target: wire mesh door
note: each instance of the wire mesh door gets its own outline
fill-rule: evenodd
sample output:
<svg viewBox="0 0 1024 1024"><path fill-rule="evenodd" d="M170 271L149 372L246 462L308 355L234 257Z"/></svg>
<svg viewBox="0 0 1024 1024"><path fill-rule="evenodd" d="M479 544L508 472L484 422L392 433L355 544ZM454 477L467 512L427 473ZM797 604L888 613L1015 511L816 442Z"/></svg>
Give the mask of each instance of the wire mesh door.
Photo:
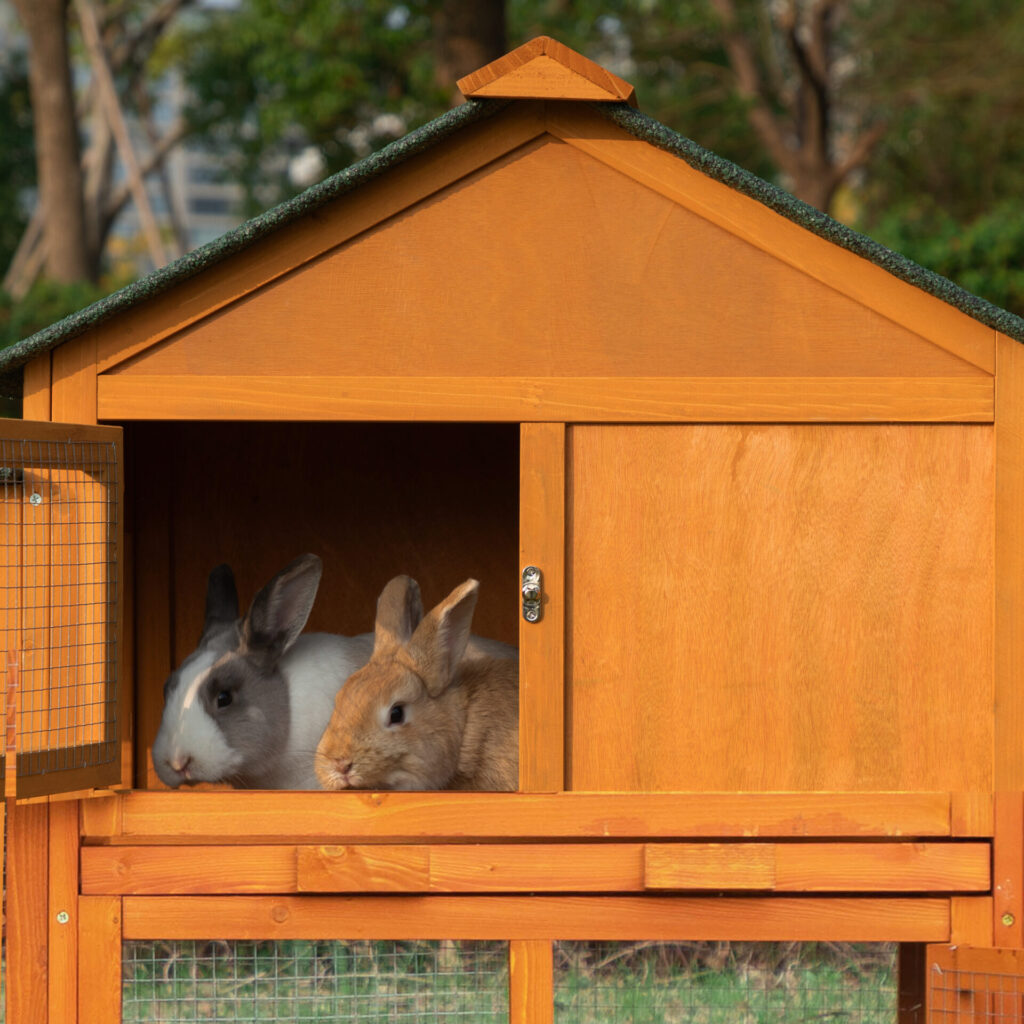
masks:
<svg viewBox="0 0 1024 1024"><path fill-rule="evenodd" d="M0 424L0 628L4 675L3 738L5 796L26 797L114 784L121 779L120 720L118 701L118 668L121 559L122 450L120 428L6 421Z"/></svg>
<svg viewBox="0 0 1024 1024"><path fill-rule="evenodd" d="M927 1024L1020 1024L1024 1019L1024 950L947 946L928 946L927 983Z"/></svg>

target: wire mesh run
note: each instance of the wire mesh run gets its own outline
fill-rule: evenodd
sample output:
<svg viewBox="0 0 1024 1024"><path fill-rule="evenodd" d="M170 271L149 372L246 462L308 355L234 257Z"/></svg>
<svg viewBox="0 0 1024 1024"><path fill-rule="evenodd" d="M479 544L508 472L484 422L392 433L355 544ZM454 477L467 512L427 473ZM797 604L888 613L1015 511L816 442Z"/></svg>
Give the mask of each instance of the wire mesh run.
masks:
<svg viewBox="0 0 1024 1024"><path fill-rule="evenodd" d="M5 677L4 750L17 749L17 777L109 764L118 757L116 612L118 603L118 454L115 444L95 441L47 441L0 439L0 639Z"/></svg>
<svg viewBox="0 0 1024 1024"><path fill-rule="evenodd" d="M1024 979L1018 971L1013 973L994 970L946 969L937 964L931 964L928 974L928 1024L1019 1024L1024 1018Z"/></svg>
<svg viewBox="0 0 1024 1024"><path fill-rule="evenodd" d="M176 942L128 941L123 946L123 1020L185 1024L212 1020L232 1022L276 1021L285 1024L301 1021L354 1022L361 1024L488 1024L508 1021L508 948L505 942L286 941Z"/></svg>
<svg viewBox="0 0 1024 1024"><path fill-rule="evenodd" d="M895 1024L897 1011L896 944L773 943L707 942L671 943L558 942L554 947L555 1024L773 1024L777 1022L840 1022L848 1024Z"/></svg>

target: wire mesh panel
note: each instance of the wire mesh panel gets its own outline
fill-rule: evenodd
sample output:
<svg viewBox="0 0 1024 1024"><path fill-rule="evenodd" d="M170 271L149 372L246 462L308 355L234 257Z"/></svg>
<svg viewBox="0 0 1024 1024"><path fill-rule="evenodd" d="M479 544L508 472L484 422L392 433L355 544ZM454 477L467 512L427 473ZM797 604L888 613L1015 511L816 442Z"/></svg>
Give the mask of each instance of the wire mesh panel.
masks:
<svg viewBox="0 0 1024 1024"><path fill-rule="evenodd" d="M80 770L118 764L120 751L117 706L117 639L120 478L120 431L114 428L84 428L15 422L4 426L4 432L66 434L62 437L0 437L0 622L5 677L4 752L17 751L16 788L7 779L6 795L24 796L56 791L62 785L42 777L77 772L75 787L114 780L83 777Z"/></svg>
<svg viewBox="0 0 1024 1024"><path fill-rule="evenodd" d="M1024 1019L1024 950L998 949L982 949L967 947L930 947L927 980L927 1024L1020 1024Z"/></svg>
<svg viewBox="0 0 1024 1024"><path fill-rule="evenodd" d="M508 950L505 942L285 941L175 942L131 941L124 944L123 973L123 1021L165 1021L180 1024L211 1020L237 1022L274 1021L284 1024L301 1021L413 1024L488 1024L508 1021Z"/></svg>
<svg viewBox="0 0 1024 1024"><path fill-rule="evenodd" d="M774 1022L841 1021L845 1024L895 1024L897 1007L896 944L746 943L665 943L559 942L554 949L555 1024L770 1024Z"/></svg>

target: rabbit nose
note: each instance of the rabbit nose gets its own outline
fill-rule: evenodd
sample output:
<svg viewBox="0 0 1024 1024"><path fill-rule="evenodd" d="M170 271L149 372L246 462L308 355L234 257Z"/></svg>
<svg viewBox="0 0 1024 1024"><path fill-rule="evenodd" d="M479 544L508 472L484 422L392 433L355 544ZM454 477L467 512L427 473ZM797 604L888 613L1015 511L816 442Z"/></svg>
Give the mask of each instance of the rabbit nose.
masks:
<svg viewBox="0 0 1024 1024"><path fill-rule="evenodd" d="M352 760L345 760L337 759L335 762L335 767L339 777L345 784L349 784L349 775L353 766Z"/></svg>
<svg viewBox="0 0 1024 1024"><path fill-rule="evenodd" d="M188 770L192 762L192 758L189 754L173 758L169 761L171 769L176 772L184 778L188 778Z"/></svg>

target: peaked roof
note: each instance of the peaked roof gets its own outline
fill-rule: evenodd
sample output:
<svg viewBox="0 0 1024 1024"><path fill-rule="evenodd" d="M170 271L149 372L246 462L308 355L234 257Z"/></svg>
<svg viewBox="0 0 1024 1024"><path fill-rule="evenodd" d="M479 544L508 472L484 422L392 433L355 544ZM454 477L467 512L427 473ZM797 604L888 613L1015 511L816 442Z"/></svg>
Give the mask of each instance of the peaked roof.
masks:
<svg viewBox="0 0 1024 1024"><path fill-rule="evenodd" d="M601 72L600 81L613 80L632 90L630 85L555 41L540 37L462 80L474 94L464 103L375 153L181 258L0 352L0 395L17 396L21 393L20 370L29 361L105 321L185 281L391 169L412 156L430 148L466 126L502 111L513 101L508 96L480 98L488 84L523 80L519 70L533 65L544 81L529 87L548 90L542 97L550 101L570 99L564 92L572 88L570 74L577 75L594 85L592 68ZM1024 343L1024 320L838 222L772 184L722 158L620 100L601 99L588 105L637 139L671 153L700 172L753 199L813 233L876 264L898 278L934 296L976 320ZM535 64L540 57L559 66L553 72L547 63Z"/></svg>

